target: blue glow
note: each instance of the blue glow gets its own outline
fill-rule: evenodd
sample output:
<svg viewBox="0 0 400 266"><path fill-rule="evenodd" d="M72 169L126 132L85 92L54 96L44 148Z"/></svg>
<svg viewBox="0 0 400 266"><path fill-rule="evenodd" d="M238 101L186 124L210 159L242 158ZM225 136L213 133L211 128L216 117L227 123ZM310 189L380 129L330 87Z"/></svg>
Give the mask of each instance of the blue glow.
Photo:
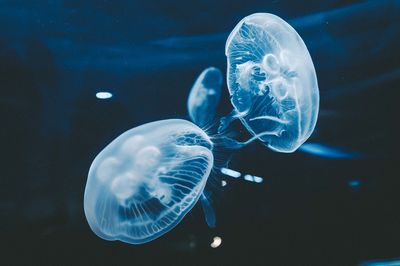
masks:
<svg viewBox="0 0 400 266"><path fill-rule="evenodd" d="M225 51L227 58L227 82L232 104L234 108L233 112L221 120L219 132L223 132L233 120L238 118L253 136L260 140L272 150L280 152L293 152L304 142L308 139L315 127L319 109L319 93L316 74L313 63L307 48L301 38L291 26L279 17L266 13L257 13L246 17L239 22L230 34L226 42Z"/></svg>
<svg viewBox="0 0 400 266"><path fill-rule="evenodd" d="M100 99L108 99L112 97L113 96L112 93L108 92L97 92L96 95L97 98Z"/></svg>
<svg viewBox="0 0 400 266"><path fill-rule="evenodd" d="M205 218L207 225L211 228L215 228L216 226L216 217L215 212L208 198L203 193L201 196L200 200L203 210Z"/></svg>
<svg viewBox="0 0 400 266"><path fill-rule="evenodd" d="M348 185L351 187L356 188L354 187L359 187L361 183L359 180L352 180L348 182Z"/></svg>
<svg viewBox="0 0 400 266"><path fill-rule="evenodd" d="M237 171L231 169L225 168L221 168L221 172L222 174L236 178L239 178L241 175L241 173Z"/></svg>
<svg viewBox="0 0 400 266"><path fill-rule="evenodd" d="M96 156L90 168L84 195L84 209L87 220L92 230L100 237L107 240L119 240L133 244L139 244L147 242L159 237L169 231L178 224L197 202L204 188L213 165L212 142L205 132L189 121L177 119L172 119L148 123L127 131L115 139ZM208 208L206 214L211 213Z"/></svg>
<svg viewBox="0 0 400 266"><path fill-rule="evenodd" d="M261 177L251 175L247 174L244 177L245 180L248 181L257 183L261 183L263 182L263 178Z"/></svg>
<svg viewBox="0 0 400 266"><path fill-rule="evenodd" d="M382 260L369 261L361 263L360 266L399 266L400 264L400 259L396 258L398 259Z"/></svg>
<svg viewBox="0 0 400 266"><path fill-rule="evenodd" d="M300 151L318 156L322 157L338 159L345 159L356 158L360 155L354 152L346 151L343 149L330 146L318 143L306 143L299 147Z"/></svg>

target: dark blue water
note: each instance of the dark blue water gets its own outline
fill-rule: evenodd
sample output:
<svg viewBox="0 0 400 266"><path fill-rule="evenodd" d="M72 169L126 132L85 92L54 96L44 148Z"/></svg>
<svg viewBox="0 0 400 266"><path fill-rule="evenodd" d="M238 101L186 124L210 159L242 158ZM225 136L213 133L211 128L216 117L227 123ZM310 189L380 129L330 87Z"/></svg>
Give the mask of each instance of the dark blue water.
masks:
<svg viewBox="0 0 400 266"><path fill-rule="evenodd" d="M400 1L228 1L0 1L0 105L1 127L0 226L1 264L52 265L277 265L354 265L365 260L400 257L400 193L399 144L400 20ZM313 59L319 82L321 103L317 127L309 142L321 143L358 156L331 157L297 151L292 154L280 154L268 150L257 142L234 154L230 165L236 170L265 178L261 184L226 178L227 186L220 187L222 175L213 174L207 188L216 212L217 226L213 230L207 227L199 203L175 230L158 240L142 246L134 246L101 240L91 232L83 214L83 195L88 169L95 155L114 138L126 130L144 123L169 118L187 118L186 101L190 88L200 72L209 65L227 69L224 48L226 37L241 18L254 12L271 12L288 21L302 36ZM231 108L225 87L219 115L226 115ZM108 100L100 100L95 97L97 91L110 91L115 96ZM209 246L214 236L222 237L222 245L214 250ZM228 159L228 154L219 154L221 160Z"/></svg>

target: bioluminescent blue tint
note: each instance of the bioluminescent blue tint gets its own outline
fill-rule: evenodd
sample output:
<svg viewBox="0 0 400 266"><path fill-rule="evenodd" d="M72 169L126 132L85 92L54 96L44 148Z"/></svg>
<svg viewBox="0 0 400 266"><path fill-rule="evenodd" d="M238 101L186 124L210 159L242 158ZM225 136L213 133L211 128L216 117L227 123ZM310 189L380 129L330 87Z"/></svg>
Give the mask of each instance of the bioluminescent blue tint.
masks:
<svg viewBox="0 0 400 266"><path fill-rule="evenodd" d="M227 118L221 120L220 131L224 130L234 118L238 118L252 135L256 136L270 148L275 151L282 152L293 152L304 142L309 138L315 127L319 108L319 94L316 74L312 60L306 46L301 38L291 26L279 17L266 13L257 13L246 17L240 21L230 34L226 42L225 51L227 58L227 83L234 110Z"/></svg>
<svg viewBox="0 0 400 266"><path fill-rule="evenodd" d="M216 217L215 212L213 208L209 199L203 193L200 198L200 200L203 210L205 218L205 220L207 224L210 228L215 228L216 226Z"/></svg>
<svg viewBox="0 0 400 266"><path fill-rule="evenodd" d="M362 183L358 180L352 180L348 182L348 185L353 188L359 187L361 184Z"/></svg>
<svg viewBox="0 0 400 266"><path fill-rule="evenodd" d="M257 183L261 183L263 182L263 178L261 177L251 175L247 174L244 177L245 180L248 181Z"/></svg>
<svg viewBox="0 0 400 266"><path fill-rule="evenodd" d="M220 100L221 92L222 80L223 82L222 74L220 70L214 67L209 67L202 72L197 79L194 84L190 92L187 103L187 107L189 115L192 121L199 126L203 127L207 125L212 122L215 116L217 106Z"/></svg>
<svg viewBox="0 0 400 266"><path fill-rule="evenodd" d="M304 143L304 144L300 146L299 150L303 152L322 157L337 159L347 159L356 158L360 156L358 153L347 151L343 149L323 144L317 143Z"/></svg>
<svg viewBox="0 0 400 266"><path fill-rule="evenodd" d="M112 93L108 92L97 92L96 95L97 98L100 99L108 99L112 97L113 96Z"/></svg>
<svg viewBox="0 0 400 266"><path fill-rule="evenodd" d="M84 209L87 220L91 228L98 236L107 240L119 240L133 244L141 244L152 240L166 233L178 224L197 201L202 193L213 164L212 143L204 131L189 121L177 119L170 119L145 124L127 131L115 139L96 156L90 168L84 196Z"/></svg>
<svg viewBox="0 0 400 266"><path fill-rule="evenodd" d="M395 258L397 259L382 260L378 260L362 262L360 265L361 266L399 266L400 264L400 258Z"/></svg>
<svg viewBox="0 0 400 266"><path fill-rule="evenodd" d="M236 178L239 178L241 175L241 173L237 171L230 169L226 168L222 167L224 168L221 168L221 172L222 174Z"/></svg>
<svg viewBox="0 0 400 266"><path fill-rule="evenodd" d="M221 71L214 67L209 67L203 71L196 80L190 91L187 102L187 110L192 121L200 127L207 127L212 123L216 114L216 109L220 100L222 81L223 80ZM214 228L216 225L216 216L212 206L208 198L203 192L200 198L206 222L210 228Z"/></svg>

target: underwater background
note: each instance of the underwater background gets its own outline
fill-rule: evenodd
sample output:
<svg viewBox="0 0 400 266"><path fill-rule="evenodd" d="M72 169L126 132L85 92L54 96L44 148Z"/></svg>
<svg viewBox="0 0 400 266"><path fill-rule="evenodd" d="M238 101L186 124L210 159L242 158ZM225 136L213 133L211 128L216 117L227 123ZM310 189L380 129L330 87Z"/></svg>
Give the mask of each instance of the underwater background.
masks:
<svg viewBox="0 0 400 266"><path fill-rule="evenodd" d="M0 115L1 119L0 234L0 265L358 265L367 261L400 258L400 157L399 94L400 70L400 0L374 1L285 1L281 0L245 1L94 1L56 0L52 1L0 1ZM296 29L307 46L315 66L320 92L320 112L315 130L304 148L288 155L271 151L257 141L231 156L224 153L217 155L222 160L230 160L230 168L263 178L261 184L225 176L216 169L207 184L206 190L216 214L217 226L212 229L207 226L200 204L196 205L176 228L162 237L144 245L132 245L102 240L91 231L84 216L83 197L89 167L94 158L108 143L126 130L148 122L171 118L188 119L186 103L190 89L200 72L211 65L226 71L225 42L232 28L244 17L255 12L267 12L280 16ZM225 84L218 115L226 115L232 108ZM95 98L98 91L108 91L114 96L108 99ZM220 246L210 245L217 235L222 241ZM242 128L243 139L248 138Z"/></svg>

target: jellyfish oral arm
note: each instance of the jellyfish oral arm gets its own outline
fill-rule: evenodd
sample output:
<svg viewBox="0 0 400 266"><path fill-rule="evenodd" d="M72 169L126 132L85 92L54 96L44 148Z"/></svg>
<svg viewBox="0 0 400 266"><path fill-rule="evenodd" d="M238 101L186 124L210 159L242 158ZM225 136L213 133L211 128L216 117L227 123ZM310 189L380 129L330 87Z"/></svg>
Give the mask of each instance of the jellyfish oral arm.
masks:
<svg viewBox="0 0 400 266"><path fill-rule="evenodd" d="M265 136L274 136L279 137L281 133L282 134L283 130L279 129L275 131L266 131L258 134L245 141L242 142L229 137L222 137L220 141L222 146L225 148L234 150L239 149L240 149Z"/></svg>
<svg viewBox="0 0 400 266"><path fill-rule="evenodd" d="M263 119L272 121L277 122L283 124L289 124L290 122L290 121L278 118L273 116L265 115L263 116L261 116L250 118L249 121L259 120Z"/></svg>
<svg viewBox="0 0 400 266"><path fill-rule="evenodd" d="M207 225L211 228L215 228L216 226L216 217L215 212L209 200L203 192L200 198L200 200L204 214Z"/></svg>
<svg viewBox="0 0 400 266"><path fill-rule="evenodd" d="M248 110L241 112L236 111L238 110L233 109L228 115L221 118L218 130L218 133L222 133L226 131L234 120L242 118L248 114L249 110Z"/></svg>

